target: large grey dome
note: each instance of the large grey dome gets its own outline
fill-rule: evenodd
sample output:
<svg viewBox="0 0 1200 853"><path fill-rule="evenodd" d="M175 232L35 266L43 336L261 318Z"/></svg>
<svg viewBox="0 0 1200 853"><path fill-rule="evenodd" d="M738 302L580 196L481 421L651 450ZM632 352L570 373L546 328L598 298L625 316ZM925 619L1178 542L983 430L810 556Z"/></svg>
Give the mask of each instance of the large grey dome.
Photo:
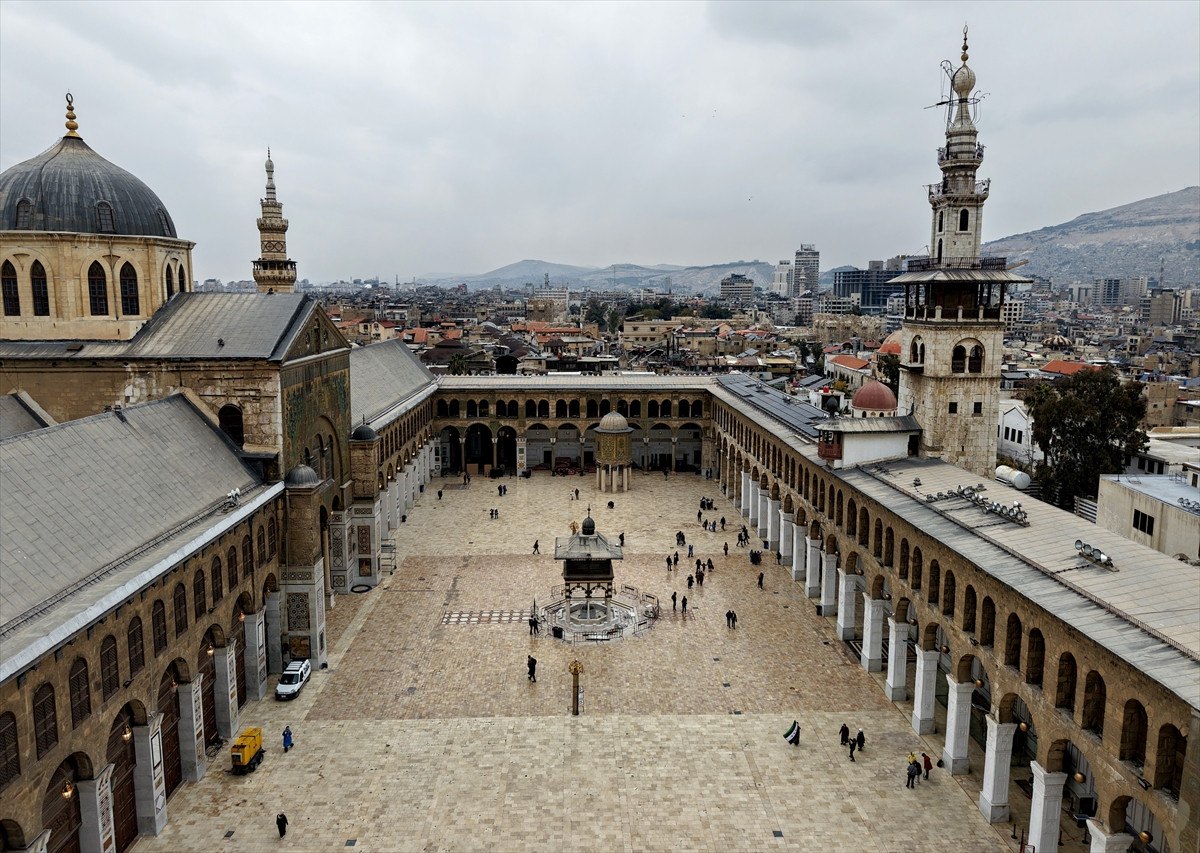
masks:
<svg viewBox="0 0 1200 853"><path fill-rule="evenodd" d="M138 178L101 157L77 136L67 135L46 151L0 173L0 230L24 230L177 238L173 220L156 194Z"/></svg>

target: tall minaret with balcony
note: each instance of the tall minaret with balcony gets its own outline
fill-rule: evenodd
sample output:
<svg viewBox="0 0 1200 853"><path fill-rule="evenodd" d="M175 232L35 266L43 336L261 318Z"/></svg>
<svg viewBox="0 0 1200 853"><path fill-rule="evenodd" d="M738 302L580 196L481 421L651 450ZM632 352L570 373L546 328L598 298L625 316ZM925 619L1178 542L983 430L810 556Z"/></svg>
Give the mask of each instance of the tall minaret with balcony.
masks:
<svg viewBox="0 0 1200 853"><path fill-rule="evenodd" d="M990 479L995 469L1003 331L1002 307L1008 285L1030 281L1007 270L1005 258L981 258L981 219L990 184L976 178L984 155L972 116L976 75L969 67L965 28L960 67L944 63L953 93L947 102L946 145L937 152L942 181L927 188L933 215L928 257L909 259L906 272L890 283L905 286L905 316L903 324L898 412L914 414L922 427L921 454L940 458Z"/></svg>
<svg viewBox="0 0 1200 853"><path fill-rule="evenodd" d="M260 293L281 292L294 292L296 278L296 263L287 258L286 237L288 222L282 215L282 205L277 199L273 175L274 167L268 148L265 166L267 178L265 198L261 199L261 215L257 222L260 238L260 258L253 263L253 276Z"/></svg>

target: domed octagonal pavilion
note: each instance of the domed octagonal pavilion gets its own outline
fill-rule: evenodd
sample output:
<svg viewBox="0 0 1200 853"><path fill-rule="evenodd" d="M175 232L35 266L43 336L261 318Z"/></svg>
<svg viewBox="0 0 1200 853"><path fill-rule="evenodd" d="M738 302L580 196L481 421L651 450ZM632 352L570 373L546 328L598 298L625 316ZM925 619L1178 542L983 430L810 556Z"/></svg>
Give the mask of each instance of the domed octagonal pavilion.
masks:
<svg viewBox="0 0 1200 853"><path fill-rule="evenodd" d="M601 419L599 426L594 430L596 437L596 484L600 491L629 491L630 471L632 459L631 448L631 434L634 430L629 426L625 417L617 412L610 412Z"/></svg>

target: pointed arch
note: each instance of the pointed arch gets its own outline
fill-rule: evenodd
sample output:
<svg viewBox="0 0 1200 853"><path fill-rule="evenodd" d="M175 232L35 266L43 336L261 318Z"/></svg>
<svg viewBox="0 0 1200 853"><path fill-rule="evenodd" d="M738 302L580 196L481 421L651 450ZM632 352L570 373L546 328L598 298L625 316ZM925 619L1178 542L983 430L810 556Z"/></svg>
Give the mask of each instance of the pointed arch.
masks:
<svg viewBox="0 0 1200 853"><path fill-rule="evenodd" d="M131 263L125 262L122 266L119 273L121 308L122 316L136 316L140 314L140 299L137 274Z"/></svg>
<svg viewBox="0 0 1200 853"><path fill-rule="evenodd" d="M108 305L107 276L103 267L98 261L94 261L89 268L87 277L88 285L89 308L91 316L107 316L109 312Z"/></svg>

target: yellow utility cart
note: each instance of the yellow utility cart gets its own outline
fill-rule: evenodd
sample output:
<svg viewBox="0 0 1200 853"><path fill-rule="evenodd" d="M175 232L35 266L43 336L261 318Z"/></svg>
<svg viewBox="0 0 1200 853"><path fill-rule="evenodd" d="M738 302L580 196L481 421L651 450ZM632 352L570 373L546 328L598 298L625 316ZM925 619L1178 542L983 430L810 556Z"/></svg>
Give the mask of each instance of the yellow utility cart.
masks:
<svg viewBox="0 0 1200 853"><path fill-rule="evenodd" d="M246 727L234 742L231 748L232 770L234 774L243 774L251 772L261 763L265 755L263 747L263 733L261 727Z"/></svg>

